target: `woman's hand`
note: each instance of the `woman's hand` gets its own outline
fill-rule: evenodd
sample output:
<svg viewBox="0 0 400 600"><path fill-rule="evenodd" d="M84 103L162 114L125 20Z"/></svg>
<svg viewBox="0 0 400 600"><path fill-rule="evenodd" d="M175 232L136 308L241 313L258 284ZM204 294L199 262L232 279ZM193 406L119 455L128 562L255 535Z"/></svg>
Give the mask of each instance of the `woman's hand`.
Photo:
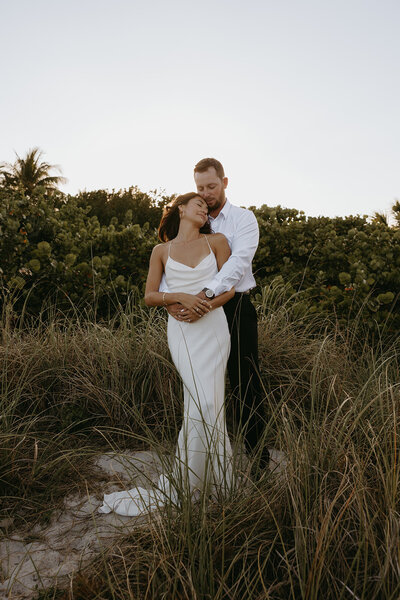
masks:
<svg viewBox="0 0 400 600"><path fill-rule="evenodd" d="M180 304L192 314L198 317L202 316L210 311L212 307L210 303L206 300L195 295L182 293L181 292L179 300Z"/></svg>

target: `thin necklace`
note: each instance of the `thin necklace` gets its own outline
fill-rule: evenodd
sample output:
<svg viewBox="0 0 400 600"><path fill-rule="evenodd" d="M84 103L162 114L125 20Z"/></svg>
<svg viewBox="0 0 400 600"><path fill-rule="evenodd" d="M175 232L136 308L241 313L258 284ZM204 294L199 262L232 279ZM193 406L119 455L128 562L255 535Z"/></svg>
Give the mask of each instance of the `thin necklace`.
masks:
<svg viewBox="0 0 400 600"><path fill-rule="evenodd" d="M176 243L186 244L190 243L194 241L198 241L202 236L204 234L199 234L199 237L192 240L177 242L176 242L176 238L173 240L171 240L171 245L174 241Z"/></svg>

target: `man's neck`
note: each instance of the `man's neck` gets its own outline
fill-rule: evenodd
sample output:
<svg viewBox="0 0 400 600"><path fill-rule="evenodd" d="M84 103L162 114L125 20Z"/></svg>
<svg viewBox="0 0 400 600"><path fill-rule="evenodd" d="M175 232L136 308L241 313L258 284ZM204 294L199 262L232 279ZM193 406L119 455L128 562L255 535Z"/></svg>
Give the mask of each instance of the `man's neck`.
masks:
<svg viewBox="0 0 400 600"><path fill-rule="evenodd" d="M209 215L214 219L217 217L224 207L227 201L227 200L226 196L225 199L222 205L217 208L216 210L212 211L210 211Z"/></svg>

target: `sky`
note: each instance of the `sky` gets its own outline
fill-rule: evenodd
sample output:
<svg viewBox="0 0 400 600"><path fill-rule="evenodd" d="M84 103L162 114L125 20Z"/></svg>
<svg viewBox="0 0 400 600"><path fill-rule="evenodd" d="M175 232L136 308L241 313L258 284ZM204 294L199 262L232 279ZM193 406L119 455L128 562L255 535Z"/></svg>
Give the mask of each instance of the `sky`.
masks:
<svg viewBox="0 0 400 600"><path fill-rule="evenodd" d="M193 166L207 155L221 160L229 180L227 195L231 202L243 206L279 205L300 210L311 216L387 213L400 194L400 2L396 0L173 0L34 0L0 0L0 49L2 57L0 84L0 161L12 162L36 145L44 152L45 161L60 165L68 183L60 188L71 195L83 190L127 188L134 185L145 191L157 190L169 194L193 191Z"/></svg>

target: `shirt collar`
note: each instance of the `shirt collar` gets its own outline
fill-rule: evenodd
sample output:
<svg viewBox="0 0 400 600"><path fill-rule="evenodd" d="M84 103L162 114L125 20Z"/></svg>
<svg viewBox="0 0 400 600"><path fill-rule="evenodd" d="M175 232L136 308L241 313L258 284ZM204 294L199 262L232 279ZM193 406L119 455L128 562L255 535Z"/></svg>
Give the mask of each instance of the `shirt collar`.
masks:
<svg viewBox="0 0 400 600"><path fill-rule="evenodd" d="M219 218L221 216L225 219L226 219L230 210L231 206L231 205L228 199L226 199L226 201L223 207L217 216L217 217L214 218L210 216L210 220L212 220L212 221Z"/></svg>

